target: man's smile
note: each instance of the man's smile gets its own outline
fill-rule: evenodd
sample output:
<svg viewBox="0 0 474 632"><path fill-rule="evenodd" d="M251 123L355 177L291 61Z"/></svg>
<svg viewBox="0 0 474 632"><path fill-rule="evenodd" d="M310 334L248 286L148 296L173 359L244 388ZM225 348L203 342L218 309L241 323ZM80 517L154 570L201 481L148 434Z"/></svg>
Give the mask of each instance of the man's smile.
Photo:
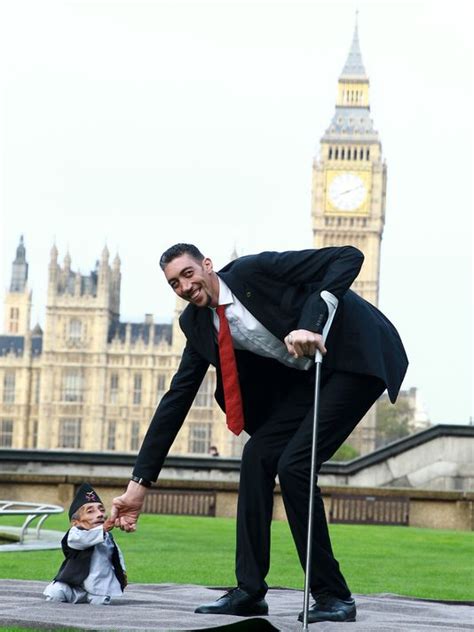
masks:
<svg viewBox="0 0 474 632"><path fill-rule="evenodd" d="M185 294L185 298L190 301L194 301L198 300L199 297L201 292L201 288L199 285L198 287L194 287Z"/></svg>

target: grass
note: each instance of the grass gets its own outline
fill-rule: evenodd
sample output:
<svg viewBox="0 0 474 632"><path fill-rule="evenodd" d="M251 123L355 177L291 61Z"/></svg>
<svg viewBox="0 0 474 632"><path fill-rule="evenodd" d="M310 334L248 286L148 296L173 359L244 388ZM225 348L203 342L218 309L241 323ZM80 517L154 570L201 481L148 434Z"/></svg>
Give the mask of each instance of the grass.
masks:
<svg viewBox="0 0 474 632"><path fill-rule="evenodd" d="M351 525L330 525L335 554L353 592L366 594L375 593L393 593L427 599L468 600L473 598L474 578L474 534L467 532L395 527ZM234 519L143 515L140 519L137 533L127 534L114 530L114 535L124 553L129 579L133 583L187 583L214 586L235 586L234 567L235 523ZM304 580L287 523L274 521L272 531L272 566L267 580L269 585L302 589ZM62 560L62 554L60 550L0 553L0 578L51 580ZM45 523L48 529L66 530L68 526L65 516L53 516ZM2 523L7 525L7 518L2 518ZM8 524L15 524L13 517Z"/></svg>

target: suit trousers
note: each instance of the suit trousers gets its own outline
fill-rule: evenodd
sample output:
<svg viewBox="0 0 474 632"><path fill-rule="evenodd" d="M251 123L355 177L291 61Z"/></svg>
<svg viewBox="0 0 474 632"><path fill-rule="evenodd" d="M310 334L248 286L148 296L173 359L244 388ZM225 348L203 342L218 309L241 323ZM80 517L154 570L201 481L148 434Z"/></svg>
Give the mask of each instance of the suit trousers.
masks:
<svg viewBox="0 0 474 632"><path fill-rule="evenodd" d="M265 579L270 567L270 538L275 480L278 474L284 506L301 565L305 567L306 555L313 415L313 403L303 413L297 406L298 416L291 416L293 390L291 384L287 393L279 394L280 412L270 416L254 431L244 447L241 465L237 519L236 574L238 586L251 595L263 596L268 588ZM323 370L321 380L318 423L317 469L334 454L372 405L385 390L385 384L377 377L337 371L327 372ZM315 494L310 588L313 595L326 592L343 599L350 597L350 591L333 553L320 489L317 485ZM273 397L270 392L261 396ZM284 416L280 410L289 411Z"/></svg>

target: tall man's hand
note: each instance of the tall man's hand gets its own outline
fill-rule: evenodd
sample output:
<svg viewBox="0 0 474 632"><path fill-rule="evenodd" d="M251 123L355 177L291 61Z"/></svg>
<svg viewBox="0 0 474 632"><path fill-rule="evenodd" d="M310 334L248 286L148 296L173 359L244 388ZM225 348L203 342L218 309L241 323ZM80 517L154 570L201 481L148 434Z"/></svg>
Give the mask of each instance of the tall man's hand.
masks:
<svg viewBox="0 0 474 632"><path fill-rule="evenodd" d="M297 358L305 356L313 356L316 354L316 350L319 349L324 356L327 350L324 345L323 339L321 335L314 332L302 329L291 331L284 339L285 344L289 353L293 356Z"/></svg>
<svg viewBox="0 0 474 632"><path fill-rule="evenodd" d="M136 526L138 519L144 500L146 492L146 488L131 480L124 494L113 499L111 512L107 522L114 526L119 528L124 531L128 532L132 532L136 530Z"/></svg>

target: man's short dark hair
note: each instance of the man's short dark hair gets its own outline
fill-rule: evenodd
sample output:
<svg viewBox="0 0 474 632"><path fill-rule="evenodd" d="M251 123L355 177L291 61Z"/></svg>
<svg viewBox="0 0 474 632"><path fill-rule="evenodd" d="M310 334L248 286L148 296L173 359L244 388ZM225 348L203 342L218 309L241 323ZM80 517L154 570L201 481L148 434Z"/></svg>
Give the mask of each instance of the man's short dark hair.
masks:
<svg viewBox="0 0 474 632"><path fill-rule="evenodd" d="M172 260L185 254L187 254L194 258L197 261L201 263L205 257L196 246L192 244L183 243L179 243L174 245L169 248L161 255L159 263L161 269L164 270L165 268Z"/></svg>

